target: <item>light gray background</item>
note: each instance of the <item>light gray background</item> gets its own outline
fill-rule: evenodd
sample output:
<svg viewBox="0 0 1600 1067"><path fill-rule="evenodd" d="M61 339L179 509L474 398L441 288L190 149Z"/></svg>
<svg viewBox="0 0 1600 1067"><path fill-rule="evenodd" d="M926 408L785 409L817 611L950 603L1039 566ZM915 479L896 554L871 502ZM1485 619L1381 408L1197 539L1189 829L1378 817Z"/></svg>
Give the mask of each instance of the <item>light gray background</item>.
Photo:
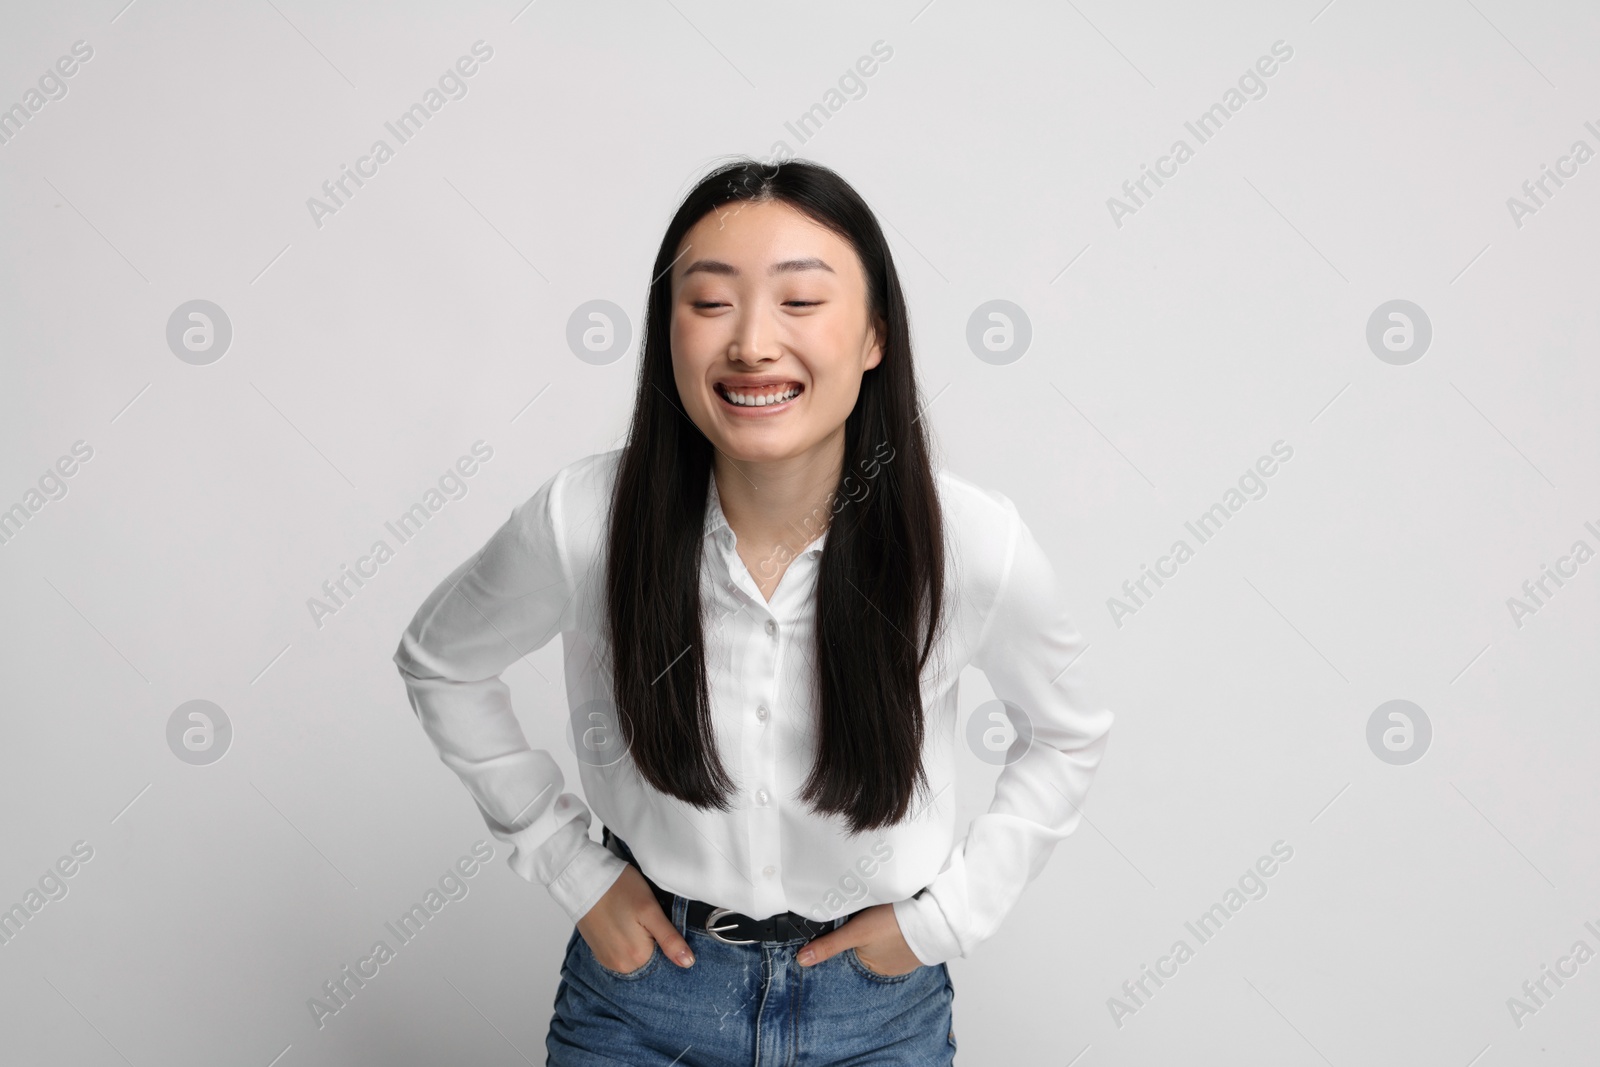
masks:
<svg viewBox="0 0 1600 1067"><path fill-rule="evenodd" d="M10 106L78 39L95 55L0 153L0 506L11 507L80 438L95 454L0 552L5 697L0 727L0 905L10 907L79 839L95 854L0 954L0 1059L13 1064L539 1064L568 923L546 895L495 860L320 1031L306 1004L487 831L415 721L389 656L419 601L559 465L618 443L629 407L650 260L678 197L722 155L789 149L842 170L886 223L906 288L930 419L950 469L1010 496L1057 564L1090 647L1074 671L1092 672L1118 717L1085 817L992 941L953 965L960 1061L971 1064L1579 1064L1600 1046L1600 960L1591 960L1519 1028L1505 1002L1600 922L1596 697L1600 562L1590 561L1519 628L1506 602L1600 522L1594 265L1600 161L1591 161L1519 228L1505 201L1600 123L1600 21L1591 5L1569 2L1113 4L811 4L780 10L733 3L359 5L114 1L7 6L0 20L0 105ZM480 438L495 456L336 616L316 627L305 604ZM305 203L480 38L494 56L336 216L315 227ZM1106 605L1281 438L1294 456L1137 614L1117 624ZM1120 1027L1107 1002L1151 964L1278 839L1295 851L1254 899ZM526 732L575 780L555 642L507 672ZM208 367L180 362L164 341L168 315L191 299L216 301L233 323L232 348ZM1368 315L1392 298L1416 302L1433 323L1432 347L1409 366L1379 361L1364 340ZM191 767L167 748L167 718L193 698L225 708L235 735L222 761ZM1422 760L1393 767L1368 749L1367 718L1391 698L1423 707L1434 736ZM631 315L635 349L601 367L566 347L568 315L601 298ZM968 316L995 298L1023 307L1034 337L1022 359L996 367L967 348ZM1184 130L1279 39L1294 53L1208 144ZM805 144L786 129L880 39L894 54ZM1106 200L1183 136L1197 153L1118 228ZM972 757L960 780L962 821L985 808L995 768ZM991 696L976 673L964 680L964 716Z"/></svg>

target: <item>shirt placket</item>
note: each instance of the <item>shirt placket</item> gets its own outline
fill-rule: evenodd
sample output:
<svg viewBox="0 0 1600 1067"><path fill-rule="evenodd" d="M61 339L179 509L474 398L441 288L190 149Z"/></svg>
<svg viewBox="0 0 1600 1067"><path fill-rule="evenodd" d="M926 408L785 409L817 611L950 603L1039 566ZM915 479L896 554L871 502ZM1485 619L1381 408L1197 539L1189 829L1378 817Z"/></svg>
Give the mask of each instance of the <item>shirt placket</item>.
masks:
<svg viewBox="0 0 1600 1067"><path fill-rule="evenodd" d="M730 594L745 601L744 609L729 621L738 627L744 662L742 693L743 707L739 708L742 805L746 813L748 869L745 873L752 886L754 913L764 914L785 910L781 873L781 827L782 805L779 786L779 754L774 719L782 704L779 689L787 646L784 608L776 597L772 604L762 597L736 553L731 532L724 529L721 545Z"/></svg>

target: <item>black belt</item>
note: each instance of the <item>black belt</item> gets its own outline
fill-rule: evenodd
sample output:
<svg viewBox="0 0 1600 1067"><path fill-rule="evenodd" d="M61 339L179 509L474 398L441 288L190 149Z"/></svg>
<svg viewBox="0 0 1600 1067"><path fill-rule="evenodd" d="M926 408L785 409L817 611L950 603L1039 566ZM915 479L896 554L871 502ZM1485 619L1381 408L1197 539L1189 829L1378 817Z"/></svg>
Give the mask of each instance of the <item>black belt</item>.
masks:
<svg viewBox="0 0 1600 1067"><path fill-rule="evenodd" d="M763 942L780 942L804 938L812 939L835 929L835 920L817 921L788 910L759 920L700 900L688 899L686 920L689 926L702 928L716 940L732 944ZM656 884L640 868L623 840L604 826L603 843L611 852L639 869L667 916L671 919L675 895Z"/></svg>

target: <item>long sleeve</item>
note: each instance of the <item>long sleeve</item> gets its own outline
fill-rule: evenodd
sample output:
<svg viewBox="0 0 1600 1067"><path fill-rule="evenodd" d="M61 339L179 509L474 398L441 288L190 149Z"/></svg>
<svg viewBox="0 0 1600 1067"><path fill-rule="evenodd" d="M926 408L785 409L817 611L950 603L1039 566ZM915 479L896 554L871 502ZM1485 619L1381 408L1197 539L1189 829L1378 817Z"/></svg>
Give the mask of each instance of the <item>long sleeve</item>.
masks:
<svg viewBox="0 0 1600 1067"><path fill-rule="evenodd" d="M557 472L511 515L478 553L458 566L424 601L403 635L394 657L415 713L442 760L466 784L493 836L514 846L508 864L522 878L542 884L575 923L625 870L625 863L588 836L592 812L577 795L562 792L565 777L549 752L531 750L512 710L509 689L499 675L518 658L542 647L572 622L573 590L560 537L560 492L564 472Z"/></svg>
<svg viewBox="0 0 1600 1067"><path fill-rule="evenodd" d="M1025 754L1002 768L988 812L976 817L934 881L914 897L894 903L895 913L908 946L924 964L936 964L968 953L997 930L1028 884L1040 873L1057 843L1076 829L1082 804L1106 746L1113 714L1097 704L1076 668L1066 669L1081 653L1086 643L1063 609L1055 570L1009 500L1004 501L1012 523L1000 589L972 657L972 664L984 672L997 698L1021 709L1032 728L1032 740ZM1024 732L1009 708L1013 729Z"/></svg>

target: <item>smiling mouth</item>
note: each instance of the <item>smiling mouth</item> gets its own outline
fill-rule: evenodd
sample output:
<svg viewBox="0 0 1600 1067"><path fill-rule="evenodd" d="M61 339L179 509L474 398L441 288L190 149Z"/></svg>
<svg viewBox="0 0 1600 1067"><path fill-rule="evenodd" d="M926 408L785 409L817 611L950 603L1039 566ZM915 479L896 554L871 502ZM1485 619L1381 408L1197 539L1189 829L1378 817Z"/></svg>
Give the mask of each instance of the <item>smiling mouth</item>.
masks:
<svg viewBox="0 0 1600 1067"><path fill-rule="evenodd" d="M731 389L722 383L716 383L714 390L724 403L741 408L759 408L772 407L784 404L798 397L804 390L803 384L795 381L782 386L769 386L739 390Z"/></svg>

